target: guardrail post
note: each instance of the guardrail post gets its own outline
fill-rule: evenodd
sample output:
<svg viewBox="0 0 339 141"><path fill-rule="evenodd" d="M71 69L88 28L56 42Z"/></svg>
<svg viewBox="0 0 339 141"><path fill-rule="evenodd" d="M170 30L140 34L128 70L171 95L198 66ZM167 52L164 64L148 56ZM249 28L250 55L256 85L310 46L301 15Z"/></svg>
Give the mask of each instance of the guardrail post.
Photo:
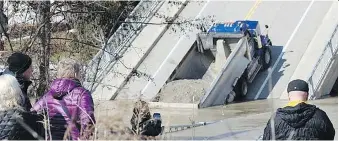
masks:
<svg viewBox="0 0 339 141"><path fill-rule="evenodd" d="M309 99L312 100L315 98L315 90L314 85L312 80L312 76L311 76L308 81L309 81L309 87L310 85L309 94Z"/></svg>
<svg viewBox="0 0 339 141"><path fill-rule="evenodd" d="M328 43L327 46L330 48L331 52L332 57L334 55L334 51L332 47L332 38L331 38Z"/></svg>

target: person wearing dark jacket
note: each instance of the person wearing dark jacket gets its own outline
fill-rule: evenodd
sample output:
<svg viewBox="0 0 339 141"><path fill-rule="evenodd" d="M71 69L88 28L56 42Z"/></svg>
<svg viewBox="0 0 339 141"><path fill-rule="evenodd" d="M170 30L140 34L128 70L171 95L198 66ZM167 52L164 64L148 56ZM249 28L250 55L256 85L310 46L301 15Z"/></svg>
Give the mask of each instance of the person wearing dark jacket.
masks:
<svg viewBox="0 0 339 141"><path fill-rule="evenodd" d="M289 82L287 90L288 92L289 102L284 108L280 108L276 110L275 116L272 116L268 122L266 128L264 129L263 140L334 140L335 134L335 130L330 120L325 112L314 105L308 104L307 105L308 93L309 90L307 82L299 79Z"/></svg>
<svg viewBox="0 0 339 141"><path fill-rule="evenodd" d="M16 52L10 55L7 60L8 66L8 68L1 74L9 74L15 76L20 85L20 87L25 98L25 102L23 107L28 111L32 108L32 106L28 96L27 93L28 88L32 83L30 80L33 71L32 64L32 60L28 55L18 52Z"/></svg>
<svg viewBox="0 0 339 141"><path fill-rule="evenodd" d="M142 139L151 138L158 136L162 131L161 122L161 120L156 120L151 117L150 109L149 109L148 105L145 101L139 100L135 103L133 110L133 114L132 117L130 121L132 126L132 130L135 135L141 135L142 137Z"/></svg>
<svg viewBox="0 0 339 141"><path fill-rule="evenodd" d="M61 140L66 139L76 140L81 139L88 140L91 135L92 135L95 123L94 110L94 106L92 97L90 92L82 86L79 80L80 76L80 66L76 60L70 59L63 59L58 63L57 78L51 84L49 89L47 93L36 102L33 106L32 111L38 111L36 112L47 111L48 113L48 117L50 122L51 136L49 139L56 140Z"/></svg>
<svg viewBox="0 0 339 141"><path fill-rule="evenodd" d="M24 107L23 108L24 102L24 98L21 91L18 83L16 79L11 75L5 74L0 76L0 135L0 140L34 140L38 139L40 140L44 140L44 127L42 122L43 120L43 116L30 111L26 111Z"/></svg>

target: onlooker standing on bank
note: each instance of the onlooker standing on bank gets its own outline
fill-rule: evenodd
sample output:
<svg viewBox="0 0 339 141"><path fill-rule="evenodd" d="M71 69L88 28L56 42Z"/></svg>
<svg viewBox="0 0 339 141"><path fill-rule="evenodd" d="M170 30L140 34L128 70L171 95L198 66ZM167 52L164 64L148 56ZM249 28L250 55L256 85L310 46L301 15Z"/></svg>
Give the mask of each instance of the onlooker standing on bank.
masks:
<svg viewBox="0 0 339 141"><path fill-rule="evenodd" d="M272 117L268 122L266 127L264 131L263 140L326 140L334 140L335 132L333 125L325 112L314 105L307 104L309 88L307 82L298 79L290 82L287 89L288 92L289 102L286 107L277 109L276 115ZM273 129L271 127L271 120L275 121L274 122Z"/></svg>
<svg viewBox="0 0 339 141"><path fill-rule="evenodd" d="M42 122L43 120L43 116L26 110L23 106L24 104L24 97L22 94L19 84L14 76L6 74L0 76L0 135L0 140L29 140L44 139L44 127Z"/></svg>
<svg viewBox="0 0 339 141"><path fill-rule="evenodd" d="M8 60L7 58L8 68L2 73L5 74L10 74L15 76L20 85L20 87L25 98L24 101L25 103L23 107L29 112L32 107L32 106L28 97L27 92L28 88L32 83L30 80L31 77L33 72L32 63L32 59L27 55L22 53L16 52L17 53L13 53L10 57L9 55Z"/></svg>
<svg viewBox="0 0 339 141"><path fill-rule="evenodd" d="M50 125L52 137L48 137L54 140L63 140L65 135L67 136L67 139L75 140L79 139L83 139L88 140L93 133L94 125L95 125L94 108L93 100L90 92L82 86L79 80L80 78L80 64L75 60L68 58L60 61L58 65L57 72L57 78L51 84L49 89L47 93L35 103L32 109L39 112L47 109L49 120L50 118Z"/></svg>
<svg viewBox="0 0 339 141"><path fill-rule="evenodd" d="M155 117L152 118L151 114L150 109L147 102L140 100L138 100L135 104L133 109L133 113L132 117L130 121L132 126L132 130L134 134L143 136L142 137L142 139L145 139L145 137L151 139L157 136L162 133L161 119L155 119Z"/></svg>

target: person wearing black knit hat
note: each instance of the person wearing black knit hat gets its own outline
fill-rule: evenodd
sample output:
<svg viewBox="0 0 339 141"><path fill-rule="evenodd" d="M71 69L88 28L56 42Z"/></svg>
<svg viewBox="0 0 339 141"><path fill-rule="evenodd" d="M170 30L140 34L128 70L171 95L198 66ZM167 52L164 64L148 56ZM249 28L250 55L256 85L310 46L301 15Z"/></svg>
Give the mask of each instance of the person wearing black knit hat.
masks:
<svg viewBox="0 0 339 141"><path fill-rule="evenodd" d="M288 97L289 102L286 106L282 108L278 108L274 116L272 116L268 122L266 127L264 130L263 140L334 140L335 134L335 130L332 123L326 113L322 110L313 105L307 103L309 90L308 83L301 79L297 79L290 82L287 87ZM272 127L276 128L274 130L270 127L272 122L275 124ZM274 131L275 135L272 135L272 131Z"/></svg>
<svg viewBox="0 0 339 141"><path fill-rule="evenodd" d="M32 74L32 70L31 63L32 65L32 60L28 55L21 53L17 52L8 57L7 61L9 70L15 74L22 74L26 79L30 79L30 78Z"/></svg>
<svg viewBox="0 0 339 141"><path fill-rule="evenodd" d="M19 83L23 94L25 98L25 105L24 107L29 111L32 107L32 106L29 99L27 95L27 92L28 88L32 83L30 80L33 71L32 64L32 59L27 55L19 52L15 52L8 57L7 61L8 67L5 71L4 74L10 74L14 75L17 79Z"/></svg>

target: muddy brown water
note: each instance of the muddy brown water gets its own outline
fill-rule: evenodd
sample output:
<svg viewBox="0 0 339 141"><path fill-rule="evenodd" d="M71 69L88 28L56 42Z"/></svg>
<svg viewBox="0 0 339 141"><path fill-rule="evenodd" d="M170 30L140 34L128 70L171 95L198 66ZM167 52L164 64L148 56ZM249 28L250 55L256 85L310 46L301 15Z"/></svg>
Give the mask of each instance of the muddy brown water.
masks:
<svg viewBox="0 0 339 141"><path fill-rule="evenodd" d="M258 114L270 112L274 112L278 108L283 107L287 102L287 100L272 99L268 100L267 99L263 100L259 100L230 104L225 106L218 106L201 109L194 109L172 108L155 108L151 109L151 113L157 112L161 113L162 118L164 126L181 125L187 125L192 123L193 121L198 122L205 122L216 121L225 119L238 117L249 116L254 114ZM130 119L132 115L132 107L134 102L130 101L116 102L118 101L101 101L96 103L95 112L96 110L96 118L107 117L113 117L111 119L121 119L126 126L130 126ZM309 103L324 106L329 105L329 106L337 104L338 101L337 98L332 98L332 99L309 101Z"/></svg>

